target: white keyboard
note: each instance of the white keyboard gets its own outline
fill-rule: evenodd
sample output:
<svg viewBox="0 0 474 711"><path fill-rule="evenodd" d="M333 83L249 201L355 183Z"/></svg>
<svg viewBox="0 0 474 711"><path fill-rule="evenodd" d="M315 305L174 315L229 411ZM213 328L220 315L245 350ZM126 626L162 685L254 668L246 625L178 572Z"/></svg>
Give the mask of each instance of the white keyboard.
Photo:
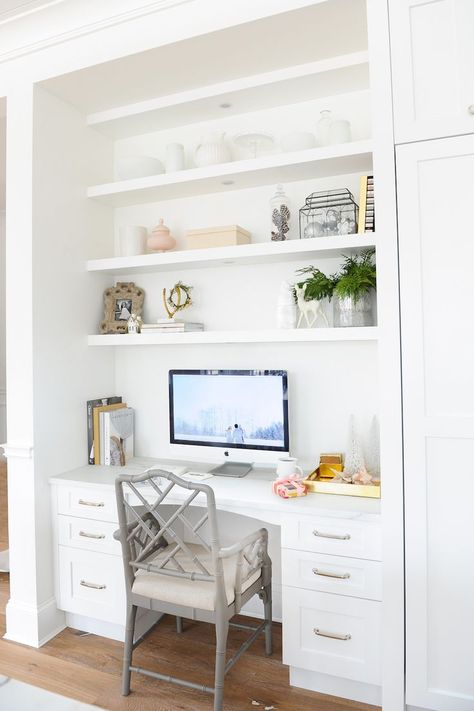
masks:
<svg viewBox="0 0 474 711"><path fill-rule="evenodd" d="M212 473L193 471L185 471L179 475L183 479L187 481L194 482L204 481L205 480L213 477Z"/></svg>

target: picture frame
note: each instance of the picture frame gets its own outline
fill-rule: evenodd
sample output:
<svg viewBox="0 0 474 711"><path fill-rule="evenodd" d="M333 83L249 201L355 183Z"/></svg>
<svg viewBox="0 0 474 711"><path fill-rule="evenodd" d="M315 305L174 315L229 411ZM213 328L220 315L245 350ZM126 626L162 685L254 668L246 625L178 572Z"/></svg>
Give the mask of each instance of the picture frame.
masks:
<svg viewBox="0 0 474 711"><path fill-rule="evenodd" d="M136 316L141 316L144 299L144 291L133 282L118 282L116 285L105 290L104 295L104 317L100 324L100 333L107 334L128 333L128 320L133 312Z"/></svg>

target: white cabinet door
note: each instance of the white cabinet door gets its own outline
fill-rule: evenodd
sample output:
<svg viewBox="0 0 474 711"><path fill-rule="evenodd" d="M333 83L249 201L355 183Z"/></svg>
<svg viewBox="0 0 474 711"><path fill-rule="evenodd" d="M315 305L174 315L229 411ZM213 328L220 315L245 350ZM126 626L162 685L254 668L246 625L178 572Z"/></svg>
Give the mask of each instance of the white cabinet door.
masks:
<svg viewBox="0 0 474 711"><path fill-rule="evenodd" d="M473 267L474 263L474 135L401 146L397 148L404 428L406 519L407 704L440 711L473 711L474 707L474 291Z"/></svg>
<svg viewBox="0 0 474 711"><path fill-rule="evenodd" d="M390 27L392 62L395 135L398 143L474 132L474 0L390 0Z"/></svg>

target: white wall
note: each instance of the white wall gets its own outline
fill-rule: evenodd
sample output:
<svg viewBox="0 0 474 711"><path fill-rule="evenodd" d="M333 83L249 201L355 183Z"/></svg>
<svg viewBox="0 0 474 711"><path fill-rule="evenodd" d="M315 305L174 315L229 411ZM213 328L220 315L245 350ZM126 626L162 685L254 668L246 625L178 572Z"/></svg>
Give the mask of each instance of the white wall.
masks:
<svg viewBox="0 0 474 711"><path fill-rule="evenodd" d="M173 368L274 369L287 369L289 373L289 403L291 451L308 465L316 464L320 451L342 451L346 450L348 417L351 412L357 415L363 433L367 433L372 415L378 411L377 353L373 343L347 343L220 345L188 346L184 348L162 347L119 348L116 355L116 389L130 405L136 408L136 454L160 457L170 455L168 419L168 370Z"/></svg>
<svg viewBox="0 0 474 711"><path fill-rule="evenodd" d="M85 199L85 185L102 175L93 165L104 166L113 157L105 139L87 130L81 117L69 106L41 90L22 89L9 97L8 166L7 239L8 409L9 535L11 551L10 599L7 606L7 638L35 646L40 645L64 623L54 599L49 476L82 464L86 456L86 400L104 388L107 394L113 386L113 360L110 353L88 350L84 333L96 327L101 317L101 299L104 286L102 278L91 280L84 269L84 261L91 251L90 244L111 234L110 215L108 210Z"/></svg>
<svg viewBox="0 0 474 711"><path fill-rule="evenodd" d="M34 145L35 159L34 184L33 287L35 296L33 313L34 337L34 430L38 525L36 545L44 565L40 580L40 596L52 596L52 553L49 528L42 523L49 518L49 476L84 464L87 449L86 438L86 401L93 397L110 394L114 380L113 360L110 352L88 349L84 334L90 330L96 330L100 319L104 277L93 278L84 271L84 262L91 245L110 233L109 223L111 216L108 209L85 198L85 185L102 173L103 166L111 159L111 149L106 139L86 129L81 114L41 89L36 89L34 106L35 112Z"/></svg>

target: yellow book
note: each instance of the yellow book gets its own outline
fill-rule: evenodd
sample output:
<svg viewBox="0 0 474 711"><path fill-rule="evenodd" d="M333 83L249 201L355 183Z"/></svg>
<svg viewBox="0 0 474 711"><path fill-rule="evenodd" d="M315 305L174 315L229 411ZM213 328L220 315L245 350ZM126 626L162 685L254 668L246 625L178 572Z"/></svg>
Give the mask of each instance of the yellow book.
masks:
<svg viewBox="0 0 474 711"><path fill-rule="evenodd" d="M127 403L116 403L112 404L93 408L93 435L94 457L94 465L100 465L100 413L103 412L119 409L127 407Z"/></svg>
<svg viewBox="0 0 474 711"><path fill-rule="evenodd" d="M365 224L367 201L367 189L368 175L360 176L360 184L359 207L358 232L358 234L365 233Z"/></svg>

